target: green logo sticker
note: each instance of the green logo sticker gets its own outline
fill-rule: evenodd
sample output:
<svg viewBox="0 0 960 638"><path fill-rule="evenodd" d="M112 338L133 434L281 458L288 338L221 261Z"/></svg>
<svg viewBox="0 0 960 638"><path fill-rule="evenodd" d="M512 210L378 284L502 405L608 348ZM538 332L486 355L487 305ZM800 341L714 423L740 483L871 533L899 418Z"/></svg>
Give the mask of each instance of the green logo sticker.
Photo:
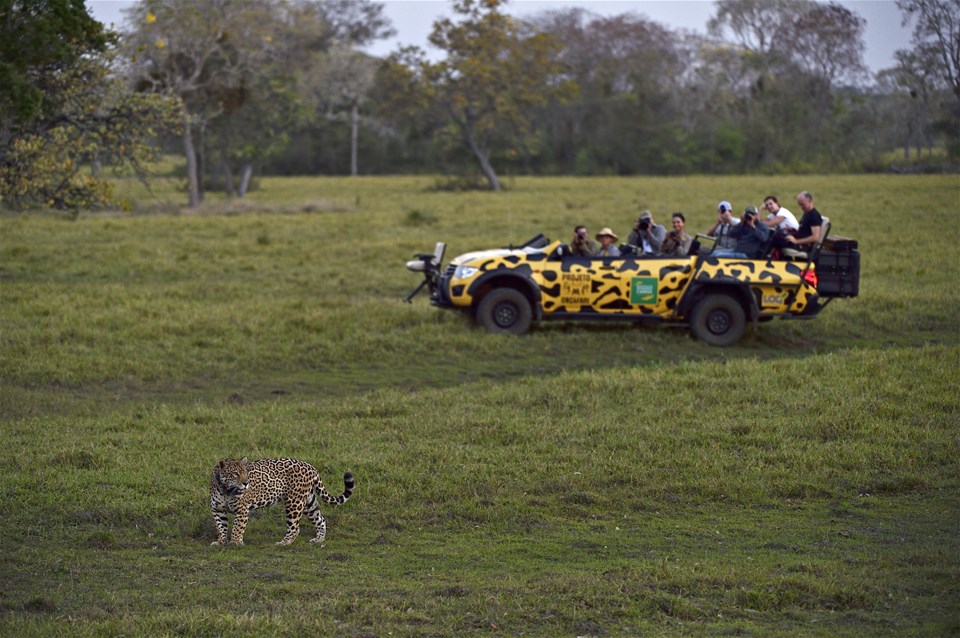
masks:
<svg viewBox="0 0 960 638"><path fill-rule="evenodd" d="M631 283L631 304L636 305L652 305L657 303L658 293L658 278L652 277L634 277Z"/></svg>

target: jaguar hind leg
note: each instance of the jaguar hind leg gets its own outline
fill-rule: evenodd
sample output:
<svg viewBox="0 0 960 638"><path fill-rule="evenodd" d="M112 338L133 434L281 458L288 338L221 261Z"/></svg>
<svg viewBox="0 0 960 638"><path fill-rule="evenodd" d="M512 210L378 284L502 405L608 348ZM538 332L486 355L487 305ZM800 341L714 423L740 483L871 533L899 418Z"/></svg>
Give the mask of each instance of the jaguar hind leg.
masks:
<svg viewBox="0 0 960 638"><path fill-rule="evenodd" d="M280 545L289 545L296 539L300 531L300 520L304 513L305 499L301 498L288 498L285 504L286 509L287 527L287 532L283 539L276 544Z"/></svg>
<svg viewBox="0 0 960 638"><path fill-rule="evenodd" d="M311 491L307 504L306 515L314 525L316 529L316 536L309 541L312 543L323 543L325 539L326 529L326 522L319 508L319 503L314 492Z"/></svg>

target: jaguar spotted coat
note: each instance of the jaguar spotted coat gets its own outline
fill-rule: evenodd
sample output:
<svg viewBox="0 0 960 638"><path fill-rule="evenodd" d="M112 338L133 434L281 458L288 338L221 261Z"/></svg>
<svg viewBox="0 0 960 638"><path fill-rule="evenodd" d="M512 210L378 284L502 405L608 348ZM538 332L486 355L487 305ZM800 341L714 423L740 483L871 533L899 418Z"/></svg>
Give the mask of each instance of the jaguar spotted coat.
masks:
<svg viewBox="0 0 960 638"><path fill-rule="evenodd" d="M241 546L249 515L252 510L270 506L282 500L286 505L287 533L277 544L288 545L296 539L300 530L300 520L305 514L316 528L316 535L310 542L323 543L326 533L326 522L319 508L319 500L334 505L341 505L351 497L355 483L353 475L348 472L344 474L344 492L336 498L327 492L317 470L308 462L287 458L264 459L251 462L245 457L241 459L223 459L213 468L210 485L210 504L218 536L213 545L227 544L228 514L235 514L230 542Z"/></svg>

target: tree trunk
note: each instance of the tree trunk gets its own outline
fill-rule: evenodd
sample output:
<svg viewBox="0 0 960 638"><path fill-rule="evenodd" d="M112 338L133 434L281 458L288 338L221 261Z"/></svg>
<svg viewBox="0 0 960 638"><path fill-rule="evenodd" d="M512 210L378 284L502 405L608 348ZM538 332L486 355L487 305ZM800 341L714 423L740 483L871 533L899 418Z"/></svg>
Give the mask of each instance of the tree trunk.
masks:
<svg viewBox="0 0 960 638"><path fill-rule="evenodd" d="M358 136L359 122L358 103L355 99L352 104L351 115L351 176L357 176L358 172Z"/></svg>
<svg viewBox="0 0 960 638"><path fill-rule="evenodd" d="M249 161L244 161L242 169L241 178L238 194L240 198L244 197L248 189L250 180L252 175L252 163Z"/></svg>
<svg viewBox="0 0 960 638"><path fill-rule="evenodd" d="M466 132L466 141L468 146L475 155L479 161L481 170L493 191L501 191L501 185L493 168L489 161L489 152L482 149L475 142L472 132L468 129Z"/></svg>
<svg viewBox="0 0 960 638"><path fill-rule="evenodd" d="M224 187L227 198L232 198L235 194L232 171L231 170L228 161L222 160L221 164L224 182Z"/></svg>
<svg viewBox="0 0 960 638"><path fill-rule="evenodd" d="M192 133L192 128L190 115L185 102L181 98L183 125L183 137L184 151L187 167L188 193L189 200L188 207L193 209L200 204L200 193L198 175L198 167L197 156Z"/></svg>

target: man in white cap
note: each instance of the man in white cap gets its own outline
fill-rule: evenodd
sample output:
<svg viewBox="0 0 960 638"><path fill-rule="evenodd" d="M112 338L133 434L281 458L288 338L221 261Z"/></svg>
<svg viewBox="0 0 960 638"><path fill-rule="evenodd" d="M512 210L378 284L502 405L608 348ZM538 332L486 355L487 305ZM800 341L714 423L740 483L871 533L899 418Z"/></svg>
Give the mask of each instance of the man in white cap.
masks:
<svg viewBox="0 0 960 638"><path fill-rule="evenodd" d="M627 243L632 246L636 246L639 253L646 254L656 254L660 252L662 244L667 234L665 227L655 223L652 214L649 210L644 210L636 221L631 232L628 236Z"/></svg>
<svg viewBox="0 0 960 638"><path fill-rule="evenodd" d="M620 238L609 228L604 228L596 235L596 239L600 242L601 246L596 255L603 257L620 257L620 252L618 248L614 243Z"/></svg>
<svg viewBox="0 0 960 638"><path fill-rule="evenodd" d="M740 223L740 219L732 215L733 208L729 202L724 200L719 203L717 210L718 220L705 234L716 239L714 249L735 250L737 242L736 238L731 236L730 232L736 225Z"/></svg>

